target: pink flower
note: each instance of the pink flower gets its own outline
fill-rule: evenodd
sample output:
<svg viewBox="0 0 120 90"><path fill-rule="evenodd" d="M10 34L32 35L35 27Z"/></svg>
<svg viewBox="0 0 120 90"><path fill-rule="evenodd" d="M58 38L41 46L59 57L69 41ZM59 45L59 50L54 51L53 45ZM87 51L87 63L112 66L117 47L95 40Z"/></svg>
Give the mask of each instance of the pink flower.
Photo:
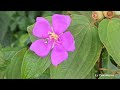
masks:
<svg viewBox="0 0 120 90"><path fill-rule="evenodd" d="M71 21L71 18L67 15L54 14L52 17L52 27L50 24L45 18L41 17L37 17L36 22L33 29L33 35L41 39L34 41L30 47L30 50L34 51L38 56L43 57L47 56L52 49L51 56L51 61L54 66L56 66L65 60L67 60L68 56L68 51L72 51L72 53L75 49L75 43L74 38L71 33L70 31L65 32L69 26Z"/></svg>

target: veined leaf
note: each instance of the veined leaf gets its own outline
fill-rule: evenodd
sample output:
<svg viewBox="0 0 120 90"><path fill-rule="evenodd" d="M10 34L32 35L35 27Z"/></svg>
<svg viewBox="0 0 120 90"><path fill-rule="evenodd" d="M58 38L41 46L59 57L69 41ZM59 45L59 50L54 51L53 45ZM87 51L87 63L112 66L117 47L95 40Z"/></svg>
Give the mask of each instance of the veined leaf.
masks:
<svg viewBox="0 0 120 90"><path fill-rule="evenodd" d="M50 59L49 54L47 57L43 58L42 58L38 56L33 52L29 50L25 53L25 55L23 61L21 70L22 74L22 78L26 79L29 78L35 78L41 76L45 70L49 67L51 63L50 64L50 60L49 57Z"/></svg>
<svg viewBox="0 0 120 90"><path fill-rule="evenodd" d="M8 47L4 48L1 48L0 53L0 78L3 78L1 79L6 78L6 73L5 75L6 71L6 70L11 61L11 59L16 53L19 49L20 48L13 48Z"/></svg>
<svg viewBox="0 0 120 90"><path fill-rule="evenodd" d="M93 21L92 16L92 11L65 11L62 13L67 14L74 14L83 15L87 17L90 21Z"/></svg>
<svg viewBox="0 0 120 90"><path fill-rule="evenodd" d="M91 25L88 20L87 17L83 16L84 15L79 15L73 14L72 16L71 14L72 21L71 25L68 30L69 30L73 33L75 40L76 48L75 52L69 52L69 56L68 60L67 60L62 63L57 67L55 67L52 65L51 64L50 70L51 78L55 78L60 79L60 78L69 79L75 79L80 78L78 79L85 78L92 69L94 66L99 57L101 50L101 48L102 46L98 36L98 32L96 27Z"/></svg>
<svg viewBox="0 0 120 90"><path fill-rule="evenodd" d="M26 49L23 49L19 51L12 57L11 62L8 67L6 73L6 77L9 79L20 79L21 77L21 67L24 55L26 51Z"/></svg>
<svg viewBox="0 0 120 90"><path fill-rule="evenodd" d="M120 36L120 19L116 18L111 18L113 19L108 20L110 19L104 19L99 25L99 29L98 27L99 31L99 36L101 41L104 45L110 55L111 56L112 56L115 62L119 65L120 65L120 48L119 50L120 46L120 38L119 40Z"/></svg>
<svg viewBox="0 0 120 90"><path fill-rule="evenodd" d="M101 43L99 39L97 29L96 27L91 25L89 20L88 20L86 16L74 14L71 15L72 20L71 24L67 31L70 31L73 35L75 39L76 47L76 48L75 52L72 53L71 51L69 54L69 58L57 67L57 68L52 65L51 64L50 70L51 78L85 78L92 69L94 66L99 57L101 50ZM31 51L27 51L25 55L22 67L22 78L32 78L37 77L43 73L49 66L50 65L50 61L49 56L43 59L39 57ZM28 32L32 42L37 39L37 38L32 35L32 30L34 25L32 25L28 27ZM50 16L45 18L51 22L52 21ZM49 62L46 66L42 64L45 63L46 63Z"/></svg>

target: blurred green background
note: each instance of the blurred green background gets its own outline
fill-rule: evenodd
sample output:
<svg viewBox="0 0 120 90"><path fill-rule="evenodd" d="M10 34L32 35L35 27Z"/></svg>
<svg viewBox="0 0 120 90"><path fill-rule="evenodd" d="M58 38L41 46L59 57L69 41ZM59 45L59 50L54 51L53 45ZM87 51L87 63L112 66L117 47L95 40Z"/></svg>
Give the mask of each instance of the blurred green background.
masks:
<svg viewBox="0 0 120 90"><path fill-rule="evenodd" d="M44 17L52 15L56 13L63 13L60 11L0 11L0 43L2 47L24 47L28 46L30 42L29 37L27 31L27 27L32 24L35 23L36 17L44 16Z"/></svg>

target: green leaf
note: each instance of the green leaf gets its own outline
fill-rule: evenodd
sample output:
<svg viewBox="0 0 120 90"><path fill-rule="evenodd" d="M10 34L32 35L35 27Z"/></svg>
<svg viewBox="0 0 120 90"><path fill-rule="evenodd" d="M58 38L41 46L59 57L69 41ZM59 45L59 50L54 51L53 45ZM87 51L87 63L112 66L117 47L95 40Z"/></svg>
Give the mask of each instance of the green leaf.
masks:
<svg viewBox="0 0 120 90"><path fill-rule="evenodd" d="M96 79L95 75L96 73L96 71L94 67L85 78L86 79Z"/></svg>
<svg viewBox="0 0 120 90"><path fill-rule="evenodd" d="M0 77L1 78L6 77L5 73L6 69L10 63L11 62L11 58L16 54L19 49L20 48L13 48L8 47L4 48L1 48L0 53L0 74L1 72L0 76L2 73L2 77Z"/></svg>
<svg viewBox="0 0 120 90"><path fill-rule="evenodd" d="M107 74L103 74L98 78L101 79L115 79L114 76L114 75Z"/></svg>
<svg viewBox="0 0 120 90"><path fill-rule="evenodd" d="M54 78L60 79L61 78L67 79L65 78L71 79L75 79L80 78L78 79L85 78L87 76L94 66L99 57L102 47L100 40L99 40L97 28L93 25L90 24L89 21L86 16L74 14L71 15L72 21L72 22L68 30L71 31L74 36L76 48L77 49L73 52L69 52L69 56L68 60L65 61L59 65L60 66L54 67L52 64L50 68L50 72L51 78L55 79Z"/></svg>
<svg viewBox="0 0 120 90"><path fill-rule="evenodd" d="M110 71L114 71L118 70L118 67L116 66L112 63L113 61L112 57L111 59L107 51L106 50L103 52L102 59L102 68L108 69L103 72L108 73L113 73Z"/></svg>
<svg viewBox="0 0 120 90"><path fill-rule="evenodd" d="M72 34L74 36L78 35L82 30L83 29L87 26L89 26L90 23L86 16L74 14L72 14L71 17L72 21L70 27L69 25L68 32L69 30Z"/></svg>
<svg viewBox="0 0 120 90"><path fill-rule="evenodd" d="M106 49L104 49L104 52L102 54L102 66L104 74L107 74L109 76L104 76L100 77L100 79L104 78L105 79L109 79L107 78L112 79L119 78L120 74L120 73L117 72L120 72L120 70L116 64L113 60L114 59L110 57Z"/></svg>
<svg viewBox="0 0 120 90"><path fill-rule="evenodd" d="M23 47L26 46L27 42L29 38L29 35L28 34L24 34L20 36L22 37L19 38L19 46Z"/></svg>
<svg viewBox="0 0 120 90"><path fill-rule="evenodd" d="M28 25L27 30L31 41L33 42L37 39L39 39L32 34L32 30L34 26L34 24L29 26Z"/></svg>
<svg viewBox="0 0 120 90"><path fill-rule="evenodd" d="M43 11L42 17L43 15L43 17L52 16L52 15L57 13L58 14L62 13L62 11Z"/></svg>
<svg viewBox="0 0 120 90"><path fill-rule="evenodd" d="M1 51L2 56L3 54L3 59L6 60L10 60L16 53L16 52L20 50L20 48L14 47L15 48L7 47L6 48L2 48Z"/></svg>
<svg viewBox="0 0 120 90"><path fill-rule="evenodd" d="M0 42L3 46L4 40L4 38L8 30L8 26L9 26L10 19L7 14L7 12L5 12L1 11L0 14Z"/></svg>
<svg viewBox="0 0 120 90"><path fill-rule="evenodd" d="M0 43L0 51L2 49L2 45Z"/></svg>
<svg viewBox="0 0 120 90"><path fill-rule="evenodd" d="M108 68L108 63L109 59L108 61L109 57L108 59L108 53L106 49L104 47L102 54L101 59L102 57L102 68Z"/></svg>
<svg viewBox="0 0 120 90"><path fill-rule="evenodd" d="M19 22L17 22L20 30L22 30L26 31L26 30L28 23L28 19L27 21L28 18L24 15L25 16L20 15L22 16L17 17L18 21Z"/></svg>
<svg viewBox="0 0 120 90"><path fill-rule="evenodd" d="M22 65L22 69L21 70L22 74L22 78L26 79L29 78L35 78L41 76L45 70L49 67L51 63L50 62L50 56L48 55L47 57L43 58L42 58L38 56L33 52L29 50L25 53L25 54Z"/></svg>
<svg viewBox="0 0 120 90"><path fill-rule="evenodd" d="M87 16L90 21L94 20L92 18L92 11L77 11L79 14Z"/></svg>
<svg viewBox="0 0 120 90"><path fill-rule="evenodd" d="M10 60L16 53L19 49L20 48L15 48L5 47L7 48L2 48L0 51L0 69L5 68L6 68L10 61Z"/></svg>
<svg viewBox="0 0 120 90"><path fill-rule="evenodd" d="M44 17L53 15L55 13L51 11L44 11L42 16Z"/></svg>
<svg viewBox="0 0 120 90"><path fill-rule="evenodd" d="M0 79L3 79L4 77L5 70L3 64L4 64L3 55L0 50ZM1 50L1 46L0 48Z"/></svg>
<svg viewBox="0 0 120 90"><path fill-rule="evenodd" d="M46 71L37 79L50 79L50 68L46 69Z"/></svg>
<svg viewBox="0 0 120 90"><path fill-rule="evenodd" d="M0 67L3 63L4 64L5 61L3 59L3 55L1 51L0 52Z"/></svg>
<svg viewBox="0 0 120 90"><path fill-rule="evenodd" d="M92 11L65 11L62 13L67 14L74 14L83 15L87 17L90 21L93 21L92 16Z"/></svg>
<svg viewBox="0 0 120 90"><path fill-rule="evenodd" d="M6 77L9 79L20 79L21 77L21 67L24 55L26 51L25 47L24 49L23 49L19 51L12 57L11 62L8 67L6 73Z"/></svg>
<svg viewBox="0 0 120 90"><path fill-rule="evenodd" d="M112 56L115 62L120 66L120 48L119 50L120 46L120 38L119 40L120 36L120 19L116 18L111 18L113 19L108 20L110 19L105 19L101 22L100 22L99 26L98 30L99 28L99 36L101 41L107 50L110 55L111 56Z"/></svg>

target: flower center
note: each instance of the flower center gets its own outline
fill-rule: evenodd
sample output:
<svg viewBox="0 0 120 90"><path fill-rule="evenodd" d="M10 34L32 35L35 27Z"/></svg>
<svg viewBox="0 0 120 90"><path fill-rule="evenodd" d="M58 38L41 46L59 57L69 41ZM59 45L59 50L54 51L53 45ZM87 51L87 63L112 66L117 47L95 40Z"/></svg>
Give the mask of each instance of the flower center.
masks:
<svg viewBox="0 0 120 90"><path fill-rule="evenodd" d="M57 34L50 32L48 33L50 36L49 35L50 39L55 39L53 40L57 41L59 37L58 36Z"/></svg>

